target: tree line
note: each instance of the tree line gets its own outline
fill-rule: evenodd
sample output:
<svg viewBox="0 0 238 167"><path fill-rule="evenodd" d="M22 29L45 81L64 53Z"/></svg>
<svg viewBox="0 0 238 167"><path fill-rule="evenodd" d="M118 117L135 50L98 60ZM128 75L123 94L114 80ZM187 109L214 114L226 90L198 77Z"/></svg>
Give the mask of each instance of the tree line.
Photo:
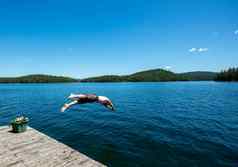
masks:
<svg viewBox="0 0 238 167"><path fill-rule="evenodd" d="M72 78L59 76L45 75L27 75L29 76L16 77L8 78L10 77L6 78L0 78L0 83L53 83L70 82L77 82L77 80Z"/></svg>
<svg viewBox="0 0 238 167"><path fill-rule="evenodd" d="M221 71L222 72L218 73L215 79L215 81L238 81L238 68L229 68L229 69Z"/></svg>

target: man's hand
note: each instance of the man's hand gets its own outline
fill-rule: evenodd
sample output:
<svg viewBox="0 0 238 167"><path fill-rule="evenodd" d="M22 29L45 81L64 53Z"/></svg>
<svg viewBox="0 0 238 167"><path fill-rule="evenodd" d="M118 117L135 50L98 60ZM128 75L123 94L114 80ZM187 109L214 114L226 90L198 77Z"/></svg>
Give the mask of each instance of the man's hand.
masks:
<svg viewBox="0 0 238 167"><path fill-rule="evenodd" d="M69 108L69 105L67 104L63 104L65 105L61 108L61 112L63 112Z"/></svg>
<svg viewBox="0 0 238 167"><path fill-rule="evenodd" d="M67 104L68 103L64 104L65 105L61 108L61 112L63 112L72 106L78 103L78 101L73 101L71 102Z"/></svg>

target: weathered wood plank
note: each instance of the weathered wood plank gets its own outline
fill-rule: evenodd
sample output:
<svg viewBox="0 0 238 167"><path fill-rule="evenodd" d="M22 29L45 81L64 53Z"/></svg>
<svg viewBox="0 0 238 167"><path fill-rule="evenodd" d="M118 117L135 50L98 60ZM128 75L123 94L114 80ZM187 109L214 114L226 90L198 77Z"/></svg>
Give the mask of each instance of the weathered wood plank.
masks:
<svg viewBox="0 0 238 167"><path fill-rule="evenodd" d="M10 128L7 126L2 126L0 129L0 166L3 167L33 167L31 166L38 167L75 167L79 166L86 167L101 167L105 166L99 163L93 160L73 149L47 136L32 128L28 128L27 132L17 134L10 132Z"/></svg>

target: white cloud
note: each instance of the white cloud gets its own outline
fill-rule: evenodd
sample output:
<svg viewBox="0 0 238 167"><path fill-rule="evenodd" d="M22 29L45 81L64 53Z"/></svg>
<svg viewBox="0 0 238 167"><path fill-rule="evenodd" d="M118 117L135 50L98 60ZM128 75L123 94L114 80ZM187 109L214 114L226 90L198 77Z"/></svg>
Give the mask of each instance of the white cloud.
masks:
<svg viewBox="0 0 238 167"><path fill-rule="evenodd" d="M234 30L234 34L237 35L238 35L238 28L235 32Z"/></svg>
<svg viewBox="0 0 238 167"><path fill-rule="evenodd" d="M208 51L208 48L193 48L189 49L189 52L193 53L194 52L204 52Z"/></svg>
<svg viewBox="0 0 238 167"><path fill-rule="evenodd" d="M189 49L189 52L196 52L198 50L196 48L193 48Z"/></svg>
<svg viewBox="0 0 238 167"><path fill-rule="evenodd" d="M167 70L169 70L173 67L169 66L165 66L166 71Z"/></svg>
<svg viewBox="0 0 238 167"><path fill-rule="evenodd" d="M208 48L200 48L196 50L199 52L204 52L208 51Z"/></svg>

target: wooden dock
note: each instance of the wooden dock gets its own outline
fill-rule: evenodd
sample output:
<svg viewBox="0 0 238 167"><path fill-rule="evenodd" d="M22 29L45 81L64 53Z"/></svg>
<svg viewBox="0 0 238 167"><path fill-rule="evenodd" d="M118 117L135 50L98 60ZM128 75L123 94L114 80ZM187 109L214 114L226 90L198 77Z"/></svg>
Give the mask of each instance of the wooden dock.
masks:
<svg viewBox="0 0 238 167"><path fill-rule="evenodd" d="M75 150L47 136L32 128L28 128L27 132L17 134L10 132L11 129L7 126L2 126L0 129L0 166L3 167L79 167L104 167L104 165L91 159Z"/></svg>

